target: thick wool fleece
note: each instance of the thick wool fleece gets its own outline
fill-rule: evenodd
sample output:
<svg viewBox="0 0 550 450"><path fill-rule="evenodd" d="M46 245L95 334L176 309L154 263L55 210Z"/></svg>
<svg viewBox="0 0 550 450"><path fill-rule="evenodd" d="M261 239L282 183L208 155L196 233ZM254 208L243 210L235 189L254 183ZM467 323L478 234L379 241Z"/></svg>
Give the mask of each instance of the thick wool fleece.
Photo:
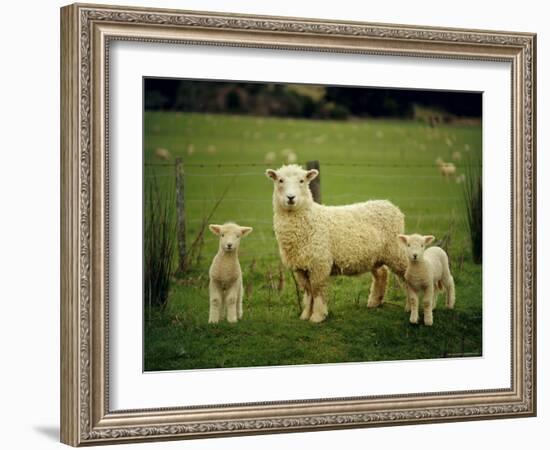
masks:
<svg viewBox="0 0 550 450"><path fill-rule="evenodd" d="M404 231L404 216L398 208L388 201L382 200L375 200L344 206L324 206L313 202L297 211L289 211L276 207L274 218L274 228L283 262L288 267L294 270L301 269L325 275L334 274L354 275L370 271L382 265L386 265L401 276L405 273L407 261L406 256L395 237Z"/></svg>
<svg viewBox="0 0 550 450"><path fill-rule="evenodd" d="M274 228L283 264L295 272L300 283L305 290L304 309L301 318L316 321L323 320L327 313L326 304L309 318L308 302L319 296L324 299L324 291L330 275L353 275L371 271L375 278L369 298L369 306L377 306L383 301L387 280L387 269L381 266L387 266L403 279L407 264L406 253L398 242L397 235L404 232L404 215L395 205L385 200L376 200L342 206L326 206L315 203L309 190L301 194L304 198L298 208L288 209L282 206L275 187L273 195L274 219ZM277 170L277 176L282 178L303 177L306 173L300 166L290 165Z"/></svg>

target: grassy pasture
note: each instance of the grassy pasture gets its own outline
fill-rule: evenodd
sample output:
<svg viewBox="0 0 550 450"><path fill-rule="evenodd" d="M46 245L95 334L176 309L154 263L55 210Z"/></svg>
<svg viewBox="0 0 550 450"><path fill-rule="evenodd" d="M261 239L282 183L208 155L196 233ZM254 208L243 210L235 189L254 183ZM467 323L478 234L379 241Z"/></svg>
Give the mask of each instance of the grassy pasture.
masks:
<svg viewBox="0 0 550 450"><path fill-rule="evenodd" d="M442 179L434 163L438 156L449 162L453 152L459 151L464 159L481 152L481 125L444 125L434 128L410 121L372 120L338 122L200 114L146 112L145 116L144 151L146 185L155 177L162 191L174 194L174 166L154 158L155 149L161 147L182 158L185 166L185 194L188 244L194 240L204 219L227 188L227 194L209 222L216 223L231 221L254 228L254 232L242 241L240 254L245 287L249 294L244 300L244 319L236 324L208 325L208 267L218 247L218 239L207 231L200 258L183 278L174 280L167 308L145 312L145 370L187 369L433 358L481 354L482 300L481 267L472 263L465 218L461 184ZM329 316L325 322L317 325L300 321L295 286L289 273L281 268L272 226L271 183L264 175L266 152L277 153L274 169L283 163L282 149L291 149L298 157L299 163L315 159L320 160L322 201L326 204L342 204L374 199L388 199L400 207L406 216L406 231L450 237L447 241L457 293L457 302L455 311L444 310L442 297L435 313L433 327L411 326L403 309L404 292L392 276L384 307L367 311L366 302L370 285L370 275L332 278L330 291ZM464 172L457 161L459 175Z"/></svg>

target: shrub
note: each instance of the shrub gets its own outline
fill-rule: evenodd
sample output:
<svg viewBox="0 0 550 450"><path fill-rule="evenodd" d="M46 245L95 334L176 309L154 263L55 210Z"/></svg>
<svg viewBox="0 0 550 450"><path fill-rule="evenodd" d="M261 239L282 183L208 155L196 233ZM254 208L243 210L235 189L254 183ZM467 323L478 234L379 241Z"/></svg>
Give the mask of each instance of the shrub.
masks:
<svg viewBox="0 0 550 450"><path fill-rule="evenodd" d="M474 263L478 264L482 264L482 172L481 161L477 158L468 158L465 167L465 174L466 176L464 184L464 198L466 210L466 219L470 236L471 242L472 255Z"/></svg>
<svg viewBox="0 0 550 450"><path fill-rule="evenodd" d="M160 193L156 179L155 177L146 188L146 195L144 213L144 281L143 292L146 305L164 308L167 303L170 286L170 278L172 273L173 257L175 246L175 229L173 219L173 207L169 197Z"/></svg>

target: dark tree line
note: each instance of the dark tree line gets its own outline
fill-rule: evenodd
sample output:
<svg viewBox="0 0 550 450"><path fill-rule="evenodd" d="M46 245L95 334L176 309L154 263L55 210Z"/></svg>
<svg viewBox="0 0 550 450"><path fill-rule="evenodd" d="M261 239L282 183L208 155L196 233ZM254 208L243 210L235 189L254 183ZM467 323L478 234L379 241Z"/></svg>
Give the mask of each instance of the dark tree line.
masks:
<svg viewBox="0 0 550 450"><path fill-rule="evenodd" d="M349 117L381 117L414 118L419 109L427 109L438 112L444 116L465 117L481 117L482 109L482 97L479 93L426 90L368 88L360 87L320 86L262 83L232 82L144 78L144 106L146 110L164 110L188 112L230 113L315 118L345 119Z"/></svg>

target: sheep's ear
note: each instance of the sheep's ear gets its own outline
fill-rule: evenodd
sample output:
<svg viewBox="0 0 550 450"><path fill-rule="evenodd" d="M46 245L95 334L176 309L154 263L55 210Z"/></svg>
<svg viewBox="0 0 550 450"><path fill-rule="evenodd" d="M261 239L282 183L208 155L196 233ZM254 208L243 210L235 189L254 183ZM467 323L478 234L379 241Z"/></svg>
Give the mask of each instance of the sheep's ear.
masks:
<svg viewBox="0 0 550 450"><path fill-rule="evenodd" d="M435 240L435 236L431 235L426 235L428 236L424 236L424 240L426 245L431 243Z"/></svg>
<svg viewBox="0 0 550 450"><path fill-rule="evenodd" d="M267 169L266 172L265 171L267 177L272 179L272 180L276 181L278 178L276 171L272 169Z"/></svg>
<svg viewBox="0 0 550 450"><path fill-rule="evenodd" d="M399 240L406 244L408 243L408 236L406 235L398 234L398 236Z"/></svg>
<svg viewBox="0 0 550 450"><path fill-rule="evenodd" d="M319 171L315 169L311 169L309 170L308 170L306 175L306 179L310 182L314 179L319 175Z"/></svg>
<svg viewBox="0 0 550 450"><path fill-rule="evenodd" d="M221 233L221 227L220 225L210 224L209 227L210 231L215 234L218 235Z"/></svg>
<svg viewBox="0 0 550 450"><path fill-rule="evenodd" d="M253 231L253 228L251 227L240 227L241 232L243 237L247 235Z"/></svg>

